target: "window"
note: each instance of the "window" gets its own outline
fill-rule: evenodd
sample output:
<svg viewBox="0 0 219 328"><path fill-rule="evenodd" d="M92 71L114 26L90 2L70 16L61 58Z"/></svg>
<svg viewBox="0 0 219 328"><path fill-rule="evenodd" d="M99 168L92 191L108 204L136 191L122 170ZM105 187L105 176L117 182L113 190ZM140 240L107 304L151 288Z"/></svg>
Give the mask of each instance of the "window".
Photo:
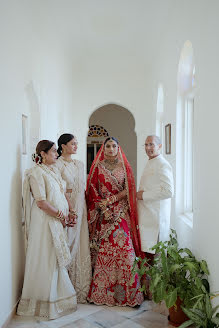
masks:
<svg viewBox="0 0 219 328"><path fill-rule="evenodd" d="M191 214L193 211L193 130L194 118L193 120L194 114L194 99L191 99L187 98L185 102L185 113L184 111L185 119L185 131L184 138L185 136L184 165L184 213L191 216Z"/></svg>
<svg viewBox="0 0 219 328"><path fill-rule="evenodd" d="M96 156L96 155L101 147L101 146L104 141L109 135L106 129L103 127L99 125L90 125L89 128L87 142L87 173L88 175L93 161Z"/></svg>
<svg viewBox="0 0 219 328"><path fill-rule="evenodd" d="M177 105L176 128L176 214L180 215L192 228L193 221L194 199L194 124L194 98L196 82L195 77L195 70L193 49L190 41L186 41L182 50L179 62L178 73L178 88Z"/></svg>

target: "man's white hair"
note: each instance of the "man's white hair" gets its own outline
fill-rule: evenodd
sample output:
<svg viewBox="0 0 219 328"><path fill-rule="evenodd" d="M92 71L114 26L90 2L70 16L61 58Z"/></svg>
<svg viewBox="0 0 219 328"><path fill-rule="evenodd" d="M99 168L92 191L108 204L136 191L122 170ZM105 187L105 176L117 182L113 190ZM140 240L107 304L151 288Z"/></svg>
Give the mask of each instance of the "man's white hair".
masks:
<svg viewBox="0 0 219 328"><path fill-rule="evenodd" d="M156 135L149 135L148 137L147 135L147 139L149 137L154 137L155 141L157 145L162 145L162 143L160 137L159 137Z"/></svg>

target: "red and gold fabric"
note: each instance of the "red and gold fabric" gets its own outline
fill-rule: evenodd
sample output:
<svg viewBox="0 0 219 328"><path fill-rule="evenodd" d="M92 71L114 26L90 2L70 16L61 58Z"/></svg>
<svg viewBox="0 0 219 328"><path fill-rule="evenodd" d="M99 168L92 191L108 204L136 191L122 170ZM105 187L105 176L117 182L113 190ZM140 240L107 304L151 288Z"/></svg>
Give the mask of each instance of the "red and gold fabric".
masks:
<svg viewBox="0 0 219 328"><path fill-rule="evenodd" d="M134 178L132 169L120 147L119 148L117 158L113 161L108 162L104 157L104 149L102 145L92 165L88 179L86 192L88 211L88 220L90 236L91 255L93 271L93 278L88 296L88 300L97 304L118 305L123 306L127 305L134 306L142 303L143 299L143 294L139 291L140 285L138 274L135 275L133 280L132 267L136 256L144 256L140 250L140 243L137 218L136 193ZM117 195L125 189L127 196L118 201L108 204L107 209L103 210L98 205L100 201Z"/></svg>

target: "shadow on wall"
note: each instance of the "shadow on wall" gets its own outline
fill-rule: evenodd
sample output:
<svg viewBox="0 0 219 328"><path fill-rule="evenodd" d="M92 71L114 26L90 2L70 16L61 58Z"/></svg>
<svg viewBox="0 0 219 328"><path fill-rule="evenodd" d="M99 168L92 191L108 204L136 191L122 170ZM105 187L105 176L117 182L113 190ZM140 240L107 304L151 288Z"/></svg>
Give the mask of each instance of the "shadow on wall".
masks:
<svg viewBox="0 0 219 328"><path fill-rule="evenodd" d="M20 146L18 146L16 156L17 164L15 173L13 174L11 186L10 212L11 240L11 275L12 295L11 300L16 303L16 302L20 296L23 283L24 265L25 260L24 243L22 227L22 186L21 163L21 151ZM11 304L13 308L16 304Z"/></svg>
<svg viewBox="0 0 219 328"><path fill-rule="evenodd" d="M134 175L136 181L137 171L137 137L135 131L135 121L134 117L131 112L127 109L121 106L114 104L108 104L99 108L92 113L89 120L89 125L99 125L104 127L108 132L110 136L114 136L118 139L121 146L125 153L125 154L133 169Z"/></svg>
<svg viewBox="0 0 219 328"><path fill-rule="evenodd" d="M25 91L29 106L29 138L28 156L29 158L27 167L30 167L32 163L31 160L31 154L35 152L35 148L40 139L41 118L40 115L40 107L38 97L34 88L34 85L32 81L26 85L25 90Z"/></svg>

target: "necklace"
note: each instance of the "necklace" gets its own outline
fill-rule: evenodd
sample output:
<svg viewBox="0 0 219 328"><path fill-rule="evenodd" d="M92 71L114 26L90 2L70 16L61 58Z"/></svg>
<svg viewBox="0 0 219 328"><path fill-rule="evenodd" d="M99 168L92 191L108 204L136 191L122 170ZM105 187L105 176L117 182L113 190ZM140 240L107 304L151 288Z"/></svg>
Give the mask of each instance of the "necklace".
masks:
<svg viewBox="0 0 219 328"><path fill-rule="evenodd" d="M58 177L54 169L53 168L53 167L48 166L42 163L43 164L39 164L39 165L43 170L51 175L52 175L52 176L56 181L59 184L60 190L63 194L64 192L64 190L62 182Z"/></svg>
<svg viewBox="0 0 219 328"><path fill-rule="evenodd" d="M61 159L64 161L69 162L73 162L75 160L71 159L67 159L62 156L61 155Z"/></svg>
<svg viewBox="0 0 219 328"><path fill-rule="evenodd" d="M104 159L103 163L104 163L105 168L109 170L109 171L113 171L118 165L119 161L118 158L114 158L116 159Z"/></svg>

